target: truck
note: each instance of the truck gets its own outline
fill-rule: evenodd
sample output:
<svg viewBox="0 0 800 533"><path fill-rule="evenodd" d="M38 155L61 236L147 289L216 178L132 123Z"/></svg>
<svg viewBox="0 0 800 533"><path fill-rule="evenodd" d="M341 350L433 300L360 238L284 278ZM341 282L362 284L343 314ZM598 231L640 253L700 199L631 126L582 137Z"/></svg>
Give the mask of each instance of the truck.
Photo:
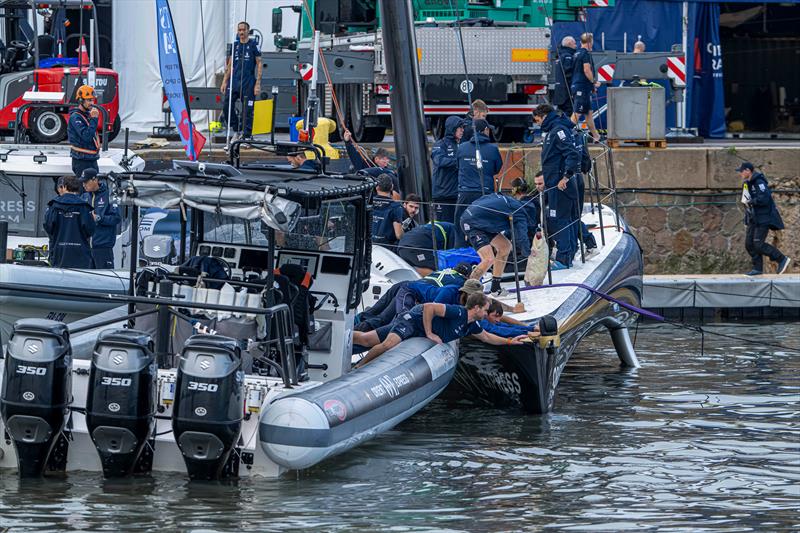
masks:
<svg viewBox="0 0 800 533"><path fill-rule="evenodd" d="M445 118L450 115L465 115L469 110L469 98L485 100L490 110L489 120L499 142L519 142L523 140L533 108L547 99L548 87L552 82L551 26L554 22L578 20L587 8L613 5L614 0L411 0L414 12L417 53L424 112L429 128L436 138L442 136ZM340 119L359 142L380 142L391 125L391 86L388 81L383 56L384 47L378 2L373 0L307 0L308 14L303 6L274 8L272 22L276 51L261 53L266 67L265 78L278 96L277 112L279 124L290 114L302 115L311 76L313 29L321 32L320 46L341 111L339 118L333 104L334 96L321 72L317 92L323 115ZM292 8L300 17L293 36L284 36L283 11ZM289 111L285 104L289 91L293 91Z"/></svg>

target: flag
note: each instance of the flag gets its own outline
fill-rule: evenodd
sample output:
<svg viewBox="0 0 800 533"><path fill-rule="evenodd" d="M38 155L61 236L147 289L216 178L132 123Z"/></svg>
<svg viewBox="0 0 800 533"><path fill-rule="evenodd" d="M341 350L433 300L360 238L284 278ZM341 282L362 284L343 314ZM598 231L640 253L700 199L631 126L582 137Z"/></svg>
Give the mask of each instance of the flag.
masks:
<svg viewBox="0 0 800 533"><path fill-rule="evenodd" d="M726 128L725 119L722 52L719 28L720 8L718 4L704 3L693 3L692 8L694 16L689 18L694 22L693 32L695 37L693 41L694 64L692 82L689 92L688 121L690 127L697 127L700 135L709 138L724 138Z"/></svg>
<svg viewBox="0 0 800 533"><path fill-rule="evenodd" d="M156 0L156 7L159 61L162 82L165 94L169 102L171 111L189 160L197 160L206 141L205 137L198 131L191 120L186 88L179 50L168 0Z"/></svg>

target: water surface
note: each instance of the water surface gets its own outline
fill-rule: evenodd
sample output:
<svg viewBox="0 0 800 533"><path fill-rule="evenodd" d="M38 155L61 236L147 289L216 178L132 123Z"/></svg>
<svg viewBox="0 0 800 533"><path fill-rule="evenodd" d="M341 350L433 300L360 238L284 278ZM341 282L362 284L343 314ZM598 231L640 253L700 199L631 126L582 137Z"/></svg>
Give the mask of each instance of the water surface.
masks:
<svg viewBox="0 0 800 533"><path fill-rule="evenodd" d="M553 414L542 417L436 402L392 432L344 456L279 480L247 480L226 484L195 484L180 476L159 474L147 479L108 483L93 473L70 474L67 478L20 482L11 472L0 472L0 525L12 532L69 530L84 531L488 531L560 530L565 531L800 531L800 353L707 335L701 356L699 335L669 326L649 325L638 329L636 347L643 368L623 371L605 335L596 335L584 342L563 375ZM709 330L796 347L800 345L799 324L720 324Z"/></svg>

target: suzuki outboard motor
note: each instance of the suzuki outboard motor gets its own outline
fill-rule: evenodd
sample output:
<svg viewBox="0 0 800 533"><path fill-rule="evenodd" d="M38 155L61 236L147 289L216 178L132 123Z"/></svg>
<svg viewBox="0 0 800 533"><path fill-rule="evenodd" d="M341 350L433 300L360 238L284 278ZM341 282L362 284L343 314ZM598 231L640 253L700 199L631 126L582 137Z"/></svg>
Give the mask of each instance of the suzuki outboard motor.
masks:
<svg viewBox="0 0 800 533"><path fill-rule="evenodd" d="M24 319L16 322L9 340L0 396L0 412L7 432L14 444L17 456L19 475L23 477L37 477L43 474L50 454L66 422L72 396L71 385L72 356L68 330L64 323L42 319Z"/></svg>
<svg viewBox="0 0 800 533"><path fill-rule="evenodd" d="M241 369L240 347L235 339L213 335L195 335L186 340L178 370L172 424L174 437L184 457L190 479L213 480L230 475L224 469L240 434L243 415L243 395L244 375Z"/></svg>
<svg viewBox="0 0 800 533"><path fill-rule="evenodd" d="M153 434L157 404L156 396L158 372L152 348L152 339L148 334L134 330L116 329L102 332L97 340L93 354L86 405L86 425L100 457L105 477L121 477L133 473L146 442Z"/></svg>

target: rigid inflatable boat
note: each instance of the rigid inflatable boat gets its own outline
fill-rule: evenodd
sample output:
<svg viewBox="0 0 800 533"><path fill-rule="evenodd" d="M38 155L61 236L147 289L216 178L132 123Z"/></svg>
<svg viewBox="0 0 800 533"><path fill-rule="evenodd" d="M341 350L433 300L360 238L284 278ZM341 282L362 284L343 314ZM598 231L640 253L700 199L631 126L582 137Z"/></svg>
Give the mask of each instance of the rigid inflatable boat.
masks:
<svg viewBox="0 0 800 533"><path fill-rule="evenodd" d="M452 345L435 345L426 339L409 339L362 368L351 370L353 318L369 279L370 263L369 202L373 180L357 176L308 176L283 172L242 173L231 167L188 163L169 173L112 173L115 191L137 220L139 209L156 207L190 213L191 225L185 229L195 267L168 265L129 270L130 294L92 295L69 289L26 288L0 282L0 288L62 298L81 297L108 303L114 308L69 324L38 318L18 320L14 325L2 367L0 412L5 440L0 441L0 467L13 468L26 477L73 470L102 471L106 477L137 475L156 470L183 472L193 480L255 475L276 476L289 469L305 468L381 434L422 408L447 386L456 368L456 348Z"/></svg>

